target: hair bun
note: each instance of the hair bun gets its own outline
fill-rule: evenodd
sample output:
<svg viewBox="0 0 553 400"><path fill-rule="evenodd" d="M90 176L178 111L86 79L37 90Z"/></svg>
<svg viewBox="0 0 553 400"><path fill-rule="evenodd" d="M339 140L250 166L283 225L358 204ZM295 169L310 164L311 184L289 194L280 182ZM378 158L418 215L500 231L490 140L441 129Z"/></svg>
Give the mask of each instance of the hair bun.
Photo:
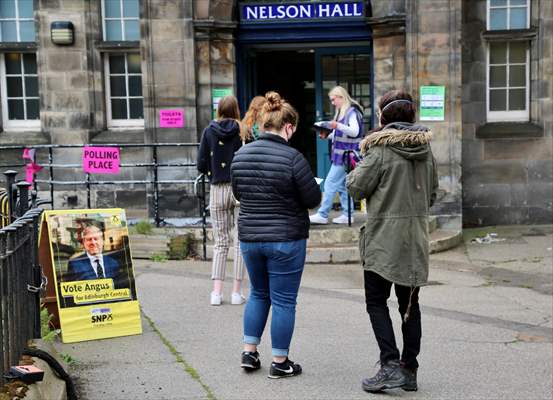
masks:
<svg viewBox="0 0 553 400"><path fill-rule="evenodd" d="M265 97L267 101L267 102L264 106L265 109L270 112L273 111L280 110L282 106L282 99L280 95L276 92L275 91L271 91L266 93Z"/></svg>

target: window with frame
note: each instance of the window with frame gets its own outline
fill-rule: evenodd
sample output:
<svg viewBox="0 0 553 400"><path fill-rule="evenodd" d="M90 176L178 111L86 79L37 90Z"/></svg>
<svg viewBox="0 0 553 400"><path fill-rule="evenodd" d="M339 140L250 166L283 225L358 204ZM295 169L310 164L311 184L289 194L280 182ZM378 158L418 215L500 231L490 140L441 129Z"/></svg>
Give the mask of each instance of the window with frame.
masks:
<svg viewBox="0 0 553 400"><path fill-rule="evenodd" d="M529 42L504 39L499 41L497 40L488 42L487 61L487 120L491 122L506 121L529 121ZM530 0L487 0L487 25L488 31L525 29L529 28Z"/></svg>
<svg viewBox="0 0 553 400"><path fill-rule="evenodd" d="M106 84L106 99L108 122L108 127L142 127L144 123L141 63L141 58L139 53L105 53L105 60Z"/></svg>
<svg viewBox="0 0 553 400"><path fill-rule="evenodd" d="M139 0L102 0L103 30L104 41L135 41L140 39L139 10Z"/></svg>
<svg viewBox="0 0 553 400"><path fill-rule="evenodd" d="M487 30L500 30L527 29L529 26L529 0L488 0L487 5Z"/></svg>
<svg viewBox="0 0 553 400"><path fill-rule="evenodd" d="M37 68L36 54L32 53L5 53L0 56L0 63L2 102L3 124L5 129L15 128L28 129L40 129L39 100Z"/></svg>
<svg viewBox="0 0 553 400"><path fill-rule="evenodd" d="M528 59L528 47L526 42L489 42L488 59L488 120L505 121L521 121L528 120L529 115L528 110L528 90L529 82Z"/></svg>
<svg viewBox="0 0 553 400"><path fill-rule="evenodd" d="M0 42L34 42L36 39L34 17L34 0L0 0Z"/></svg>

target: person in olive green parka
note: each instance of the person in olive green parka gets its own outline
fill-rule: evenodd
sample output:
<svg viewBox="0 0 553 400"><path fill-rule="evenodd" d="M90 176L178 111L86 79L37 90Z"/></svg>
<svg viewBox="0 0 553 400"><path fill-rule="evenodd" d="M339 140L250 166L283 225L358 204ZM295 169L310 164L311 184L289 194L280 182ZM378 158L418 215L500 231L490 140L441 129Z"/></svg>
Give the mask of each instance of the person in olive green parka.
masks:
<svg viewBox="0 0 553 400"><path fill-rule="evenodd" d="M367 136L360 145L363 159L347 177L346 187L353 198L367 200L367 219L360 232L359 247L364 273L366 306L380 351L380 369L374 377L363 379L362 386L364 390L371 392L400 387L411 392L417 390L416 376L418 365L416 358L420 351L421 331L421 321L418 300L419 287L426 284L428 279L429 245L428 218L429 208L435 200L438 183L436 164L429 143L433 134L428 128L415 124L415 106L410 95L401 91L391 91L382 96L379 103L380 118L380 128ZM401 356L397 347L387 305L392 285L396 288L401 318L404 347Z"/></svg>

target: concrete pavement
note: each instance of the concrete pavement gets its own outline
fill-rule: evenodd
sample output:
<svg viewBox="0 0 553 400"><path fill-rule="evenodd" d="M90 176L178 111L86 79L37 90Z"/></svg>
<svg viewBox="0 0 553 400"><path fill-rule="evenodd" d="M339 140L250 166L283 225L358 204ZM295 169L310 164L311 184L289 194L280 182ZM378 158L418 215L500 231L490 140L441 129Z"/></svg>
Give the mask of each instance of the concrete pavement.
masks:
<svg viewBox="0 0 553 400"><path fill-rule="evenodd" d="M238 367L241 344L243 307L226 304L216 308L208 304L211 286L209 261L175 261L160 263L144 260L136 260L137 283L143 314L144 335L73 344L59 345L60 351L69 354L79 362L71 370L83 399L352 399L383 398L467 399L549 399L553 397L552 253L551 228L531 232L520 228L498 236L507 240L485 245L471 244L431 256L431 284L421 291L423 322L423 340L420 358L419 391L415 393L393 390L384 395L367 394L361 390L360 380L377 371L378 351L364 307L362 272L358 265L311 264L306 266L298 303L296 327L290 357L304 367L303 376L274 381L266 377L270 360L270 339L266 330L261 347L262 370L248 375ZM390 300L390 306L397 333L400 325L396 301ZM225 287L225 300L230 296L230 284ZM466 235L482 235L486 232L476 231Z"/></svg>

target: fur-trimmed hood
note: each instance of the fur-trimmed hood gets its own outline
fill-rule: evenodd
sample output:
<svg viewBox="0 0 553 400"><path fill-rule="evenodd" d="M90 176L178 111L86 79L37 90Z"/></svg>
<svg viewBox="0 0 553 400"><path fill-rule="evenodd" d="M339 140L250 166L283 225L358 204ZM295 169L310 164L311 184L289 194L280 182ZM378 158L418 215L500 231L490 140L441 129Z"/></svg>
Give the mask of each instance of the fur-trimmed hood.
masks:
<svg viewBox="0 0 553 400"><path fill-rule="evenodd" d="M368 135L360 144L361 153L366 154L371 147L380 146L386 146L396 153L407 159L412 159L417 160L426 159L429 149L428 145L432 137L432 133L429 128L419 125L402 122L395 122L387 125L381 130Z"/></svg>

